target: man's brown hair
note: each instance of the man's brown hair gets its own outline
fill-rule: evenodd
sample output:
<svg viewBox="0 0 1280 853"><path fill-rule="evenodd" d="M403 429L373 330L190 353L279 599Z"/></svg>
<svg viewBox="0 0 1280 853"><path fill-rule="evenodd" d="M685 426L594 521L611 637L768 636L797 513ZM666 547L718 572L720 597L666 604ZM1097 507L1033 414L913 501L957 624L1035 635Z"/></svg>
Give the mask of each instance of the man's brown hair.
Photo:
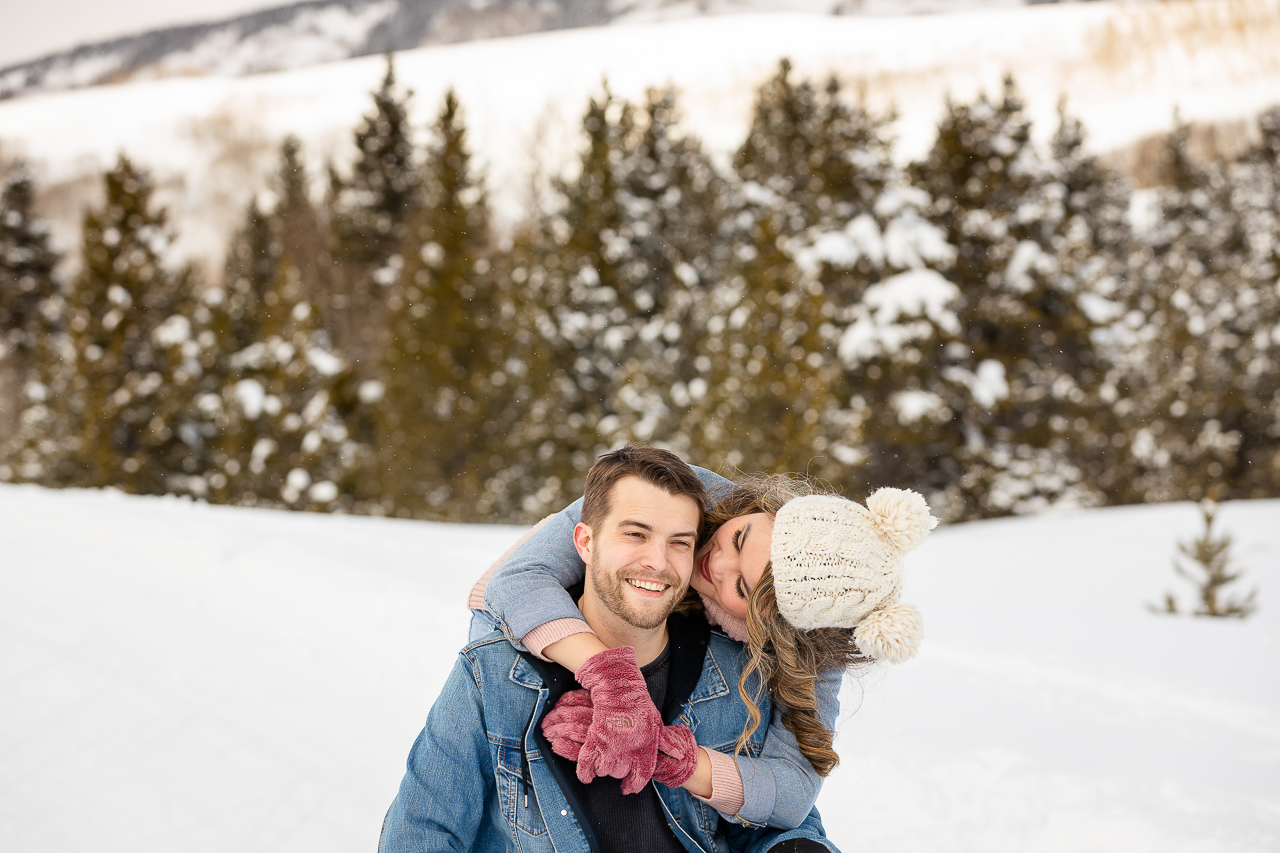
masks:
<svg viewBox="0 0 1280 853"><path fill-rule="evenodd" d="M670 451L642 444L632 444L600 456L586 477L581 520L592 528L610 512L613 487L624 477L633 476L674 496L687 496L695 502L698 512L698 524L695 529L701 528L708 496L705 488L691 467Z"/></svg>

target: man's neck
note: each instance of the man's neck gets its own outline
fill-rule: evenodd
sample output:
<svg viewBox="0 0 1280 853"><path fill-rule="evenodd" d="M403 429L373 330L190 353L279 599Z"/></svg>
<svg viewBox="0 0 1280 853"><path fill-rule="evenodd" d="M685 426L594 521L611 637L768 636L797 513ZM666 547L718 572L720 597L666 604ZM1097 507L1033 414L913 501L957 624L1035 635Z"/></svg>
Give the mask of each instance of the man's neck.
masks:
<svg viewBox="0 0 1280 853"><path fill-rule="evenodd" d="M585 620L604 645L611 649L629 645L635 649L638 666L644 666L656 659L665 648L668 642L667 622L663 622L659 627L651 629L638 628L624 621L592 599L591 595L585 595L577 602Z"/></svg>

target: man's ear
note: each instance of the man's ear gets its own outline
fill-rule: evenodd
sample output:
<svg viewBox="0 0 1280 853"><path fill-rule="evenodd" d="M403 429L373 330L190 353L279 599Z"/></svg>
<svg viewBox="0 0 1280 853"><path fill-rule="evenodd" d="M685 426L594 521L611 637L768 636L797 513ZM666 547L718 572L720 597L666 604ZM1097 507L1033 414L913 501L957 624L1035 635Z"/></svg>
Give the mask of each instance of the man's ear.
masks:
<svg viewBox="0 0 1280 853"><path fill-rule="evenodd" d="M583 522L579 522L574 528L573 537L574 544L584 564L590 565L591 561L591 551L593 543L591 527Z"/></svg>

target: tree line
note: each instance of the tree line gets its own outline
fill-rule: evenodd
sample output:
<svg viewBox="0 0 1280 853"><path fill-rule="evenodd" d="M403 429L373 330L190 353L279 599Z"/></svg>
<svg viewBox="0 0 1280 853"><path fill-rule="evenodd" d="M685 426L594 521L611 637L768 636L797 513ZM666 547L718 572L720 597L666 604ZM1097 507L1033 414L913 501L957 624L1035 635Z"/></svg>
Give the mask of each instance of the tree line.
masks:
<svg viewBox="0 0 1280 853"><path fill-rule="evenodd" d="M1050 507L1280 495L1280 107L1259 116L1254 142L1238 156L1203 162L1192 155L1188 128L1180 123L1160 149L1159 186L1137 191L1085 149L1085 129L1063 110L1049 146L1036 146L1015 82L969 103L948 102L930 151L904 167L892 157L891 115L871 112L837 80L800 79L786 62L758 89L749 133L726 169L681 127L676 92L658 89L634 104L603 89L583 114L579 161L511 231L492 226L485 179L471 160L462 108L451 91L437 109L425 147L412 143L411 95L397 84L392 61L355 136L355 157L313 181L296 138L282 142L276 174L248 206L214 281L168 259L173 233L146 171L123 155L104 176L105 202L84 214L78 273L66 278L34 209L35 184L22 164L10 164L0 184L0 379L17 405L0 424L0 480L190 496L222 503L455 520L531 520L573 499L595 454L630 440L656 441L709 468L809 473L856 497L881 484L918 489L949 520L1031 512Z"/></svg>

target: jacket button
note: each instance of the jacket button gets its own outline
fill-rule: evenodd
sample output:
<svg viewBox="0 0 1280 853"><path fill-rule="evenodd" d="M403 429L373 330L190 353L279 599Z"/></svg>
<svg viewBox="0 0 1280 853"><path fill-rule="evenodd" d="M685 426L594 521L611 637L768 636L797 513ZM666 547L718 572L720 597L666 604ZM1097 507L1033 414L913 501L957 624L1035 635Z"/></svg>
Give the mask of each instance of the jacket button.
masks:
<svg viewBox="0 0 1280 853"><path fill-rule="evenodd" d="M562 816L566 816L567 814L567 810L562 809L561 814Z"/></svg>

